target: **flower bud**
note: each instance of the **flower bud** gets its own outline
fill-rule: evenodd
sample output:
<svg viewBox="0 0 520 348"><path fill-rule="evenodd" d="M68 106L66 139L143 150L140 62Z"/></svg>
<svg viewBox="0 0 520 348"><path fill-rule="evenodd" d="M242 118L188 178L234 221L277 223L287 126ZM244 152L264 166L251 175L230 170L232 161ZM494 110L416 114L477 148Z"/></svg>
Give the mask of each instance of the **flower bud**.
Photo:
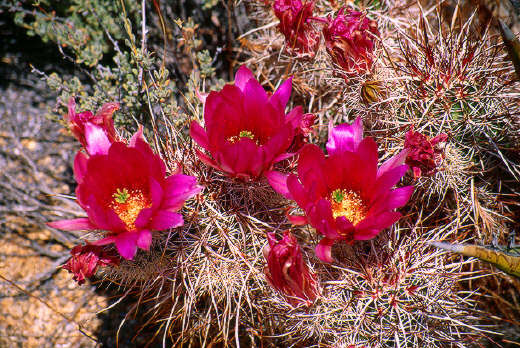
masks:
<svg viewBox="0 0 520 348"><path fill-rule="evenodd" d="M87 244L85 245L76 245L71 251L71 257L63 267L71 273L74 274L73 278L80 286L84 283L86 278L93 276L96 272L99 266L114 265L119 265L120 259L115 250L106 246L100 246Z"/></svg>
<svg viewBox="0 0 520 348"><path fill-rule="evenodd" d="M386 97L386 93L379 82L375 81L366 81L361 87L361 98L362 102L366 105L379 102Z"/></svg>
<svg viewBox="0 0 520 348"><path fill-rule="evenodd" d="M438 171L438 167L443 156L443 149L439 148L439 143L447 141L448 136L443 133L431 139L424 135L418 132L414 132L413 128L406 134L404 148L407 149L411 149L406 159L406 163L412 168L415 178L422 176L432 176Z"/></svg>
<svg viewBox="0 0 520 348"><path fill-rule="evenodd" d="M307 54L312 58L319 47L320 35L310 24L312 13L315 3L311 1L304 3L300 0L275 0L273 6L276 17L280 20L278 27L281 33L285 36L287 51L293 54Z"/></svg>
<svg viewBox="0 0 520 348"><path fill-rule="evenodd" d="M380 35L375 21L368 19L364 13L348 8L342 8L334 19L328 17L328 23L324 26L323 31L327 51L333 60L344 72L346 76L352 76L369 72L373 63L374 39Z"/></svg>
<svg viewBox="0 0 520 348"><path fill-rule="evenodd" d="M316 275L310 272L307 265L304 263L300 247L296 239L289 231L285 231L282 239L277 241L273 232L268 234L268 245L265 246L263 252L267 262L267 266L264 270L268 283L285 296L287 300L292 306L296 306L301 303L305 303L309 305L314 302L319 295L319 286L317 282Z"/></svg>
<svg viewBox="0 0 520 348"><path fill-rule="evenodd" d="M120 108L119 104L116 102L105 103L94 116L91 111L85 111L80 113L76 113L76 104L74 98L71 96L68 106L68 113L65 117L71 131L76 139L87 149L86 130L87 123L100 128L106 135L110 142L116 141L117 139L115 132L114 122L111 115Z"/></svg>

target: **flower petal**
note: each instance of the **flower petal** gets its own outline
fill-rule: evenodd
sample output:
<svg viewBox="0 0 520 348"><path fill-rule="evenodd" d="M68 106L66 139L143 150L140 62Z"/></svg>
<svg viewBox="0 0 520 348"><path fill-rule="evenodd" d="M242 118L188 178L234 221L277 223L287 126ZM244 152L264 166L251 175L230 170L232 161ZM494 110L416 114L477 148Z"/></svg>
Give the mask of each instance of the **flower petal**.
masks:
<svg viewBox="0 0 520 348"><path fill-rule="evenodd" d="M195 142L200 146L206 150L209 151L209 147L208 136L205 130L196 121L192 121L190 125L190 135Z"/></svg>
<svg viewBox="0 0 520 348"><path fill-rule="evenodd" d="M315 250L316 256L320 259L325 262L331 263L333 261L331 253L331 250L332 246L335 242L336 241L327 238L323 238L317 245Z"/></svg>
<svg viewBox="0 0 520 348"><path fill-rule="evenodd" d="M216 161L211 158L199 150L197 149L195 149L195 151L198 157L203 163L216 169L222 171L222 168L218 165Z"/></svg>
<svg viewBox="0 0 520 348"><path fill-rule="evenodd" d="M163 200L161 206L161 210L177 211L182 207L185 201L199 193L204 187L197 184L197 179L193 176L178 174L167 177L165 183Z"/></svg>
<svg viewBox="0 0 520 348"><path fill-rule="evenodd" d="M326 147L329 156L339 154L348 151L352 152L356 151L358 145L362 139L363 128L361 120L361 117L358 117L352 125L346 123L333 127L332 119L329 124L329 138Z"/></svg>
<svg viewBox="0 0 520 348"><path fill-rule="evenodd" d="M404 187L392 190L387 200L387 208L388 210L392 210L403 206L408 202L414 190L414 186L407 186L405 187Z"/></svg>
<svg viewBox="0 0 520 348"><path fill-rule="evenodd" d="M268 97L265 90L256 79L252 78L253 79L248 80L243 89L245 97L245 101L244 110L246 115L250 115L263 110L268 101Z"/></svg>
<svg viewBox="0 0 520 348"><path fill-rule="evenodd" d="M307 191L305 190L303 186L300 182L295 174L290 174L287 179L286 183L289 192L300 208L306 211L310 202Z"/></svg>
<svg viewBox="0 0 520 348"><path fill-rule="evenodd" d="M149 248L152 242L152 234L150 230L144 229L139 231L138 232L138 238L136 242L137 246L142 249L147 250L149 250Z"/></svg>
<svg viewBox="0 0 520 348"><path fill-rule="evenodd" d="M301 106L297 106L291 110L286 116L286 122L291 124L294 129L295 129L300 126L300 124L302 121L304 117L303 111L303 107Z"/></svg>
<svg viewBox="0 0 520 348"><path fill-rule="evenodd" d="M360 141L356 150L357 155L365 162L368 162L369 166L377 168L378 158L378 147L376 143L373 138L367 137Z"/></svg>
<svg viewBox="0 0 520 348"><path fill-rule="evenodd" d="M74 96L69 98L68 109L68 116L72 121L72 119L76 113L75 114L76 104Z"/></svg>
<svg viewBox="0 0 520 348"><path fill-rule="evenodd" d="M292 199L292 196L289 191L287 185L287 181L288 175L280 173L280 172L272 170L265 172L265 176L267 177L269 183L275 191L283 196L288 199Z"/></svg>
<svg viewBox="0 0 520 348"><path fill-rule="evenodd" d="M317 204L312 207L307 214L310 224L314 227L327 238L332 239L341 239L343 235L340 235L336 229L336 222L333 217L332 212L331 202L326 199L320 199Z"/></svg>
<svg viewBox="0 0 520 348"><path fill-rule="evenodd" d="M251 169L257 165L257 161L262 160L262 156L258 156L260 154L258 145L251 139L243 136L237 143L232 144L228 142L223 150L219 155L222 157L218 159L223 170L228 173L233 177L237 177L237 174L241 174L252 179L257 179ZM266 168L263 165L262 168Z"/></svg>
<svg viewBox="0 0 520 348"><path fill-rule="evenodd" d="M116 236L115 243L117 249L122 257L129 260L132 260L137 250L137 240L139 236L139 232L133 231L131 232L121 233Z"/></svg>
<svg viewBox="0 0 520 348"><path fill-rule="evenodd" d="M117 238L117 234L112 234L99 240L94 241L90 243L90 244L99 246L108 245L115 242Z"/></svg>
<svg viewBox="0 0 520 348"><path fill-rule="evenodd" d="M355 228L352 222L345 217L343 216L339 216L336 220L336 226L338 233L338 237L345 240L349 241L351 241L344 237L346 236L350 236L354 233Z"/></svg>
<svg viewBox="0 0 520 348"><path fill-rule="evenodd" d="M300 226L308 224L308 220L306 216L302 216L286 214L286 216L291 223L292 224L298 226Z"/></svg>
<svg viewBox="0 0 520 348"><path fill-rule="evenodd" d="M408 171L409 167L406 165L400 165L402 166L395 167L387 171L382 175L378 177L373 188L371 195L372 197L376 198L387 194L388 191L397 184L406 172Z"/></svg>
<svg viewBox="0 0 520 348"><path fill-rule="evenodd" d="M382 175L391 170L395 168L404 164L407 157L410 151L409 149L404 149L406 150L403 150L398 154L392 157L383 163L379 168L377 174L377 178L381 177Z"/></svg>
<svg viewBox="0 0 520 348"><path fill-rule="evenodd" d="M147 164L147 169L151 176L159 180L165 176L166 172L166 167L163 160L159 156L155 154L150 146L146 141L143 135L143 127L139 125L139 129L130 140L130 148L137 150L142 157L143 157L143 161ZM127 153L130 151L125 149ZM128 155L124 156L124 157L128 158Z"/></svg>
<svg viewBox="0 0 520 348"><path fill-rule="evenodd" d="M94 230L98 228L91 222L89 218L76 218L78 219L59 220L61 221L49 222L45 224L48 226L57 229L68 231L89 230Z"/></svg>
<svg viewBox="0 0 520 348"><path fill-rule="evenodd" d="M275 164L281 161L283 161L287 159L292 157L297 154L297 152L295 153L283 153L280 155L274 158L272 162Z"/></svg>
<svg viewBox="0 0 520 348"><path fill-rule="evenodd" d="M126 230L126 225L119 217L114 210L110 209L106 210L96 201L94 196L92 194L89 200L84 208L89 218L96 227L98 229L102 229L107 230L113 232L121 232Z"/></svg>
<svg viewBox="0 0 520 348"><path fill-rule="evenodd" d="M365 229L376 229L380 231L389 227L393 224L398 221L402 214L398 212L383 212L374 216L368 217L363 220L356 225L356 229L355 236L361 231Z"/></svg>
<svg viewBox="0 0 520 348"><path fill-rule="evenodd" d="M263 166L264 170L268 169L276 162L285 158L287 154L285 152L291 144L293 137L293 132L290 126L285 126L281 127L268 141L262 148L264 152L264 161Z"/></svg>
<svg viewBox="0 0 520 348"><path fill-rule="evenodd" d="M137 216L137 217L134 222L134 224L136 228L140 229L148 225L152 217L153 212L153 208L146 208L141 210Z"/></svg>
<svg viewBox="0 0 520 348"><path fill-rule="evenodd" d="M150 179L150 187L152 203L152 209L154 210L158 209L161 204L163 200L163 189L159 183L152 177Z"/></svg>
<svg viewBox="0 0 520 348"><path fill-rule="evenodd" d="M141 125L139 125L138 130L131 138L129 142L129 146L132 147L136 147L138 140L141 141L145 142L144 136L143 133L143 126Z"/></svg>
<svg viewBox="0 0 520 348"><path fill-rule="evenodd" d="M115 102L110 102L103 104L101 108L97 111L95 116L104 120L104 119L111 118L112 114L116 111L120 109L120 107L119 103Z"/></svg>
<svg viewBox="0 0 520 348"><path fill-rule="evenodd" d="M184 221L181 214L166 210L159 210L154 215L150 224L151 229L160 231L181 226L183 225Z"/></svg>
<svg viewBox="0 0 520 348"><path fill-rule="evenodd" d="M381 231L381 229L356 229L354 236L353 236L355 240L368 240L373 238L377 236Z"/></svg>
<svg viewBox="0 0 520 348"><path fill-rule="evenodd" d="M254 77L251 71L244 65L242 65L237 71L235 75L235 86L239 87L242 91L244 89L246 84L250 79L254 79Z"/></svg>
<svg viewBox="0 0 520 348"><path fill-rule="evenodd" d="M87 173L87 168L88 158L87 154L81 151L79 151L76 155L74 159L74 177L77 183L80 184L82 183L84 179L88 172Z"/></svg>
<svg viewBox="0 0 520 348"><path fill-rule="evenodd" d="M277 108L285 109L290 97L292 90L292 81L293 77L291 76L290 78L283 82L273 95L269 98L269 102ZM296 127L299 122L295 124L295 128Z"/></svg>
<svg viewBox="0 0 520 348"><path fill-rule="evenodd" d="M91 123L87 122L85 125L85 136L87 144L87 152L91 155L103 154L107 154L111 143L106 133L102 128Z"/></svg>
<svg viewBox="0 0 520 348"><path fill-rule="evenodd" d="M239 87L231 85L225 85L220 92L213 91L209 94L204 107L204 112L205 128L208 134L208 139L211 145L215 131L219 131L223 129L223 125L225 122L227 128L230 124L239 126L239 122L242 114L244 98L244 93Z"/></svg>
<svg viewBox="0 0 520 348"><path fill-rule="evenodd" d="M300 153L298 164L298 176L301 182L305 187L309 188L312 183L316 183L318 192L322 192L325 187L325 177L323 170L325 163L325 156L322 150L316 145L312 144L308 144L303 147Z"/></svg>

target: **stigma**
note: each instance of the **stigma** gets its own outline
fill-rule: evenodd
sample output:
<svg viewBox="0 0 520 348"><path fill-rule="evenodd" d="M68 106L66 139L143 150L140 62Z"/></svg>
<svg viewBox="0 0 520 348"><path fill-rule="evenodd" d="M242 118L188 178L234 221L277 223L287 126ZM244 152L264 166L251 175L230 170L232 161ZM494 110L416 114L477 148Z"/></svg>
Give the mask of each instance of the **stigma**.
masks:
<svg viewBox="0 0 520 348"><path fill-rule="evenodd" d="M241 140L243 138L249 138L255 142L258 146L258 141L255 136L251 131L243 130L237 135L230 137L227 139L230 143L234 144Z"/></svg>

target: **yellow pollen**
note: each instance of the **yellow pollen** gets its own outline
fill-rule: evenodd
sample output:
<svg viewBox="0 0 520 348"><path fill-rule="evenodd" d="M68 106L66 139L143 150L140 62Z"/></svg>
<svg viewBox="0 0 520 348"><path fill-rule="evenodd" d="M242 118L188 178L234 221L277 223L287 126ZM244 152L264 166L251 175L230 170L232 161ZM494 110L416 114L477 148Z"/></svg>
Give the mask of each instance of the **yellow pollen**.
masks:
<svg viewBox="0 0 520 348"><path fill-rule="evenodd" d="M227 140L233 144L241 140L241 138L245 137L249 138L255 142L258 146L259 143L255 136L252 132L245 130L244 130L239 133L240 134L228 138Z"/></svg>
<svg viewBox="0 0 520 348"><path fill-rule="evenodd" d="M367 210L362 200L356 192L337 189L332 192L330 202L331 200L333 215L335 219L341 216L345 217L355 225L365 218Z"/></svg>
<svg viewBox="0 0 520 348"><path fill-rule="evenodd" d="M118 189L113 195L113 201L109 205L109 206L125 224L128 230L136 230L135 221L140 212L144 209L151 207L151 203L150 198L144 195L141 190L133 190L129 192L128 190L123 188L122 190ZM125 199L121 199L123 195Z"/></svg>

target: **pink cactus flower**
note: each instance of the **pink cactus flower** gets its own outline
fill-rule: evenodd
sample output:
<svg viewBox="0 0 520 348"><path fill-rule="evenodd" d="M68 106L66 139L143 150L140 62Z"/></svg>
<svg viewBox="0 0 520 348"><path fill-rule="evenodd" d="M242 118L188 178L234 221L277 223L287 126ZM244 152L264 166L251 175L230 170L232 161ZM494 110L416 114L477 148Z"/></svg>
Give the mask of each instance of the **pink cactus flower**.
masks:
<svg viewBox="0 0 520 348"><path fill-rule="evenodd" d="M370 72L373 62L374 40L380 35L375 21L368 19L365 14L345 7L339 11L337 16L333 19L329 17L328 22L323 29L323 33L327 51L333 60L343 71L346 76L353 76Z"/></svg>
<svg viewBox="0 0 520 348"><path fill-rule="evenodd" d="M303 118L303 110L301 106L297 106L286 115L285 108L290 96L292 85L291 79L287 80L271 95L266 92L247 67L243 66L237 72L235 78L235 85L226 85L220 92L211 92L207 98L204 111L205 129L195 121L191 122L190 133L195 142L203 148L209 155L196 149L199 159L206 164L226 173L231 177L246 181L257 181L265 176L270 180L280 174L272 169L274 164L290 157L295 154L288 151L300 123Z"/></svg>
<svg viewBox="0 0 520 348"><path fill-rule="evenodd" d="M83 151L77 154L74 163L74 173L78 186L76 190L77 203L87 212L88 217L47 223L51 227L64 230L108 230L108 236L92 244L105 245L114 243L121 256L132 260L138 247L147 250L152 242L152 230L158 231L181 226L183 222L182 216L177 212L183 205L184 201L201 191L202 187L197 184L195 177L176 173L167 177L165 165L161 158L155 154L144 139L141 129L131 138L128 145L121 142L110 143L107 136L97 128L87 128L86 133L88 157ZM100 140L90 134L92 132L98 132L98 136L103 139L98 142L90 143L93 139Z"/></svg>
<svg viewBox="0 0 520 348"><path fill-rule="evenodd" d="M311 24L312 13L315 5L314 1L309 1L304 3L300 0L275 0L273 4L273 9L276 16L280 21L278 28L285 37L286 43L286 48L289 53L298 54L306 54L313 57L319 47L320 37L319 32L314 29Z"/></svg>
<svg viewBox="0 0 520 348"><path fill-rule="evenodd" d="M366 240L375 237L382 230L389 227L399 219L401 214L393 210L407 203L413 191L413 186L392 189L409 168L404 162L409 150L405 150L383 163L378 169L378 147L371 137L362 138L363 128L359 117L352 125L344 124L335 127L329 126L329 140L326 146L329 155L328 159L317 145L306 145L300 153L297 170L298 175L290 174L287 180L288 192L305 213L305 217L289 217L294 224L310 223L319 233L325 235L316 248L316 255L325 262L332 262L331 247L338 239L350 243L356 240Z"/></svg>
<svg viewBox="0 0 520 348"><path fill-rule="evenodd" d="M68 109L68 115L65 116L65 119L68 123L70 129L76 139L86 148L87 146L87 141L85 137L85 131L87 127L99 127L99 130L104 133L110 142L118 141L115 131L114 122L111 115L120 108L119 104L116 102L105 103L94 116L90 111L78 113L75 112L76 106L75 100L72 96L69 100Z"/></svg>
<svg viewBox="0 0 520 348"><path fill-rule="evenodd" d="M433 176L438 170L438 166L443 156L443 149L439 148L439 143L447 141L448 137L447 135L443 133L431 139L424 135L418 132L414 132L413 128L405 135L405 141L404 148L410 150L405 162L412 168L415 178L422 176Z"/></svg>
<svg viewBox="0 0 520 348"><path fill-rule="evenodd" d="M120 261L119 255L112 249L105 246L100 246L89 244L84 245L77 245L70 251L71 257L63 267L71 273L73 274L73 278L80 285L84 284L86 279L94 275L99 267L110 265L118 265Z"/></svg>
<svg viewBox="0 0 520 348"><path fill-rule="evenodd" d="M304 263L300 247L295 237L289 231L285 231L282 239L277 241L274 233L267 233L268 243L264 248L263 252L268 265L264 270L268 283L275 289L284 295L289 303L293 306L303 303L309 305L313 303L319 295L320 290L315 274L310 273L308 266Z"/></svg>

